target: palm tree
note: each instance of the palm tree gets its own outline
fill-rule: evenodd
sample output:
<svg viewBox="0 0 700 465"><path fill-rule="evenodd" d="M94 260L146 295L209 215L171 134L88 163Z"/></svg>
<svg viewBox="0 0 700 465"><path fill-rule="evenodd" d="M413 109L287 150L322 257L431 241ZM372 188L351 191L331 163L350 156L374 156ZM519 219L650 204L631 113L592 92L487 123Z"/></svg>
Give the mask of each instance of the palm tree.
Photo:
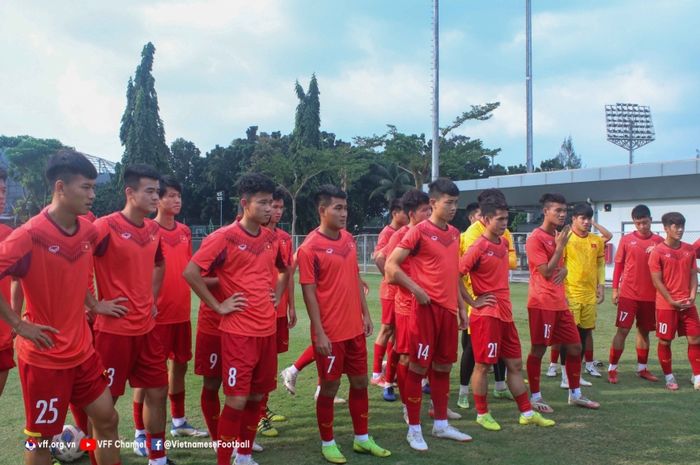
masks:
<svg viewBox="0 0 700 465"><path fill-rule="evenodd" d="M390 204L393 200L402 196L405 192L414 187L414 180L412 175L408 172L402 169L395 163L373 163L370 167L372 173L371 178L378 186L370 193L370 199L380 195Z"/></svg>

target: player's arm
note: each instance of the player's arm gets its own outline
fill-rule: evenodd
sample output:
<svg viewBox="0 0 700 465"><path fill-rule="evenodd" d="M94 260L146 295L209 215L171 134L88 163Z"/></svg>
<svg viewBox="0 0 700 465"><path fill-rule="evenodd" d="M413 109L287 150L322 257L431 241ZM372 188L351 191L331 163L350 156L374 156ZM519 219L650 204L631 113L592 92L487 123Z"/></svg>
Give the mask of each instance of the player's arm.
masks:
<svg viewBox="0 0 700 465"><path fill-rule="evenodd" d="M119 318L124 316L129 309L120 303L128 301L127 297L120 297L110 300L102 300L98 301L88 287L86 291L86 295L84 303L87 308L94 314L99 314Z"/></svg>
<svg viewBox="0 0 700 465"><path fill-rule="evenodd" d="M612 282L612 301L614 305L617 305L619 300L619 287L622 276L624 269L626 258L626 249L624 245L622 239L618 246L618 250L615 258L613 275Z"/></svg>
<svg viewBox="0 0 700 465"><path fill-rule="evenodd" d="M219 283L219 278L216 276L203 276L202 278L204 282L207 286L208 288L212 288L218 285Z"/></svg>
<svg viewBox="0 0 700 465"><path fill-rule="evenodd" d="M668 303L672 306L677 309L682 309L690 307L682 302L674 300L663 282L662 275L662 271L652 271L651 274L652 281L654 285L657 290ZM696 281L695 281L697 286L697 279Z"/></svg>
<svg viewBox="0 0 700 465"><path fill-rule="evenodd" d="M297 323L297 318L295 306L294 295L295 285L294 280L294 276L296 268L295 262L290 268L287 285L288 301L287 315L288 321L288 326L291 330Z"/></svg>
<svg viewBox="0 0 700 465"><path fill-rule="evenodd" d="M542 264L537 267L538 272L545 278L549 280L553 278L559 278L561 273L557 271L559 269L559 263L563 255L570 236L570 226L566 225L563 229L555 234L555 252L546 264Z"/></svg>
<svg viewBox="0 0 700 465"><path fill-rule="evenodd" d="M12 308L18 316L21 316L24 303L24 293L20 281L17 279L13 278L11 284L11 306Z"/></svg>
<svg viewBox="0 0 700 465"><path fill-rule="evenodd" d="M458 278L458 290L459 288L458 297L458 329L462 331L466 330L468 327L468 316L466 310L465 302L462 297L462 292L463 282L460 275Z"/></svg>
<svg viewBox="0 0 700 465"><path fill-rule="evenodd" d="M57 329L49 326L34 324L26 320L21 319L19 315L14 311L4 297L0 295L0 319L4 320L13 330L17 335L33 342L40 351L54 347L54 343L49 333L60 333Z"/></svg>
<svg viewBox="0 0 700 465"><path fill-rule="evenodd" d="M694 266L690 269L690 282L689 297L688 301L689 307L694 305L695 300L697 291L698 283L698 269L696 264L694 262Z"/></svg>
<svg viewBox="0 0 700 465"><path fill-rule="evenodd" d="M183 273L183 276L190 286L192 290L196 293L201 300L205 302L207 306L219 314L224 315L238 311L244 311L247 302L242 293L238 292L221 302L214 297L201 275L202 269L195 262L191 260L186 267Z"/></svg>
<svg viewBox="0 0 700 465"><path fill-rule="evenodd" d="M517 253L512 235L507 228L503 237L508 241L508 254L509 270L513 270L517 269Z"/></svg>
<svg viewBox="0 0 700 465"><path fill-rule="evenodd" d="M321 322L320 313L320 307L316 295L316 283L311 284L302 284L302 289L303 297L311 323L311 328L314 333L316 350L322 355L326 356L331 354L332 344L326 335Z"/></svg>
<svg viewBox="0 0 700 465"><path fill-rule="evenodd" d="M494 295L490 293L486 293L479 296L472 296L467 290L462 279L460 279L460 297L470 306L474 308L480 308L486 306L495 306L497 301ZM469 248L465 254L460 258L459 265L459 270L462 276L468 275L477 265L479 261L481 253L477 248Z"/></svg>
<svg viewBox="0 0 700 465"><path fill-rule="evenodd" d="M358 291L360 295L361 306L362 308L363 320L365 336L368 337L372 334L373 330L373 325L369 311L361 279L359 279L359 287ZM358 272L358 278L360 277Z"/></svg>
<svg viewBox="0 0 700 465"><path fill-rule="evenodd" d="M387 261L385 270L387 275L388 283L402 286L414 295L420 305L425 305L430 303L430 298L426 292L418 285L402 270L400 265L404 262L410 253L410 250L399 247L396 247L389 257Z"/></svg>
<svg viewBox="0 0 700 465"><path fill-rule="evenodd" d="M373 257L375 264L383 276L385 275L385 271L386 257L381 249L380 251L376 252Z"/></svg>
<svg viewBox="0 0 700 465"><path fill-rule="evenodd" d="M598 278L597 293L597 304L603 303L605 296L605 257L604 250L600 250L601 255L597 255L597 274Z"/></svg>
<svg viewBox="0 0 700 465"><path fill-rule="evenodd" d="M605 244L606 243L608 242L612 239L613 235L610 231L601 225L599 224L593 219L592 222L592 226L596 228L599 232Z"/></svg>

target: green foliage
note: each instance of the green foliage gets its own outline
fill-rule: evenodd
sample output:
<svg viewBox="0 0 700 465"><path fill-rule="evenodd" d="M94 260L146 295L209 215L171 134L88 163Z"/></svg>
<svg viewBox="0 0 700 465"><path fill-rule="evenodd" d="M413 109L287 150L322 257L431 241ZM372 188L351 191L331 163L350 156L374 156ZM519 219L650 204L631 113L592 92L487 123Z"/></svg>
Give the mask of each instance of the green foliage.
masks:
<svg viewBox="0 0 700 465"><path fill-rule="evenodd" d="M401 169L396 163L372 163L370 178L377 187L370 193L370 199L377 197L381 197L385 200L387 205L390 205L393 200L400 197L414 186L412 175L406 171Z"/></svg>
<svg viewBox="0 0 700 465"><path fill-rule="evenodd" d="M544 160L540 163L540 167L535 171L555 171L567 169L576 169L581 168L582 164L581 157L577 155L574 149L571 136L569 136L563 141L559 151L553 158Z"/></svg>
<svg viewBox="0 0 700 465"><path fill-rule="evenodd" d="M321 148L320 117L320 93L317 80L314 73L311 78L307 92L305 92L298 81L295 84L295 91L299 102L296 109L294 130L292 136L294 143L293 147L296 151L304 148L315 149Z"/></svg>

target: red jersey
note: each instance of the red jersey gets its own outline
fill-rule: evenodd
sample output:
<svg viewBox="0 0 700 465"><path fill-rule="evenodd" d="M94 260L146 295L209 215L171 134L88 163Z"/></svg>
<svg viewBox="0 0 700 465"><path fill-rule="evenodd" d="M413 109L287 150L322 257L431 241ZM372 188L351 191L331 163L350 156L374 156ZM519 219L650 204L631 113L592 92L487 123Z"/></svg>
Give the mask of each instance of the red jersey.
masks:
<svg viewBox="0 0 700 465"><path fill-rule="evenodd" d="M530 273L530 277L528 289L528 308L534 308L544 310L560 311L568 310L568 305L566 300L564 284L556 284L546 278L538 271L538 267L542 265L546 265L554 254L556 248L554 235L550 234L541 228L536 228L527 239L526 244L526 251ZM557 267L564 267L563 256Z"/></svg>
<svg viewBox="0 0 700 465"><path fill-rule="evenodd" d="M315 294L319 305L321 322L325 333L331 342L339 342L355 338L364 333L362 307L360 293L359 270L356 252L356 245L352 235L345 230L341 230L338 239L328 238L317 229L308 234L297 252L297 261L299 269L299 284L316 284ZM315 340L313 330L311 336Z"/></svg>
<svg viewBox="0 0 700 465"><path fill-rule="evenodd" d="M155 264L164 261L160 244L160 226L153 220L145 219L142 225L133 224L119 211L95 220L94 224L98 232L98 242L95 252L95 272L100 300L111 300L121 296L129 299L120 304L128 308L127 314L119 318L98 314L94 326L95 330L107 333L132 336L145 334L153 329L156 320L151 316L154 301L152 280ZM168 288L167 292L174 292Z"/></svg>
<svg viewBox="0 0 700 465"><path fill-rule="evenodd" d="M677 250L670 247L663 241L653 249L649 257L649 268L652 273L657 272L662 272L662 281L669 293L672 299L678 301L688 298L690 291L690 275L697 272L696 259L695 251L691 245L683 242ZM658 291L656 294L656 308L664 310L675 310Z"/></svg>
<svg viewBox="0 0 700 465"><path fill-rule="evenodd" d="M12 330L10 326L3 321L0 321L0 351L10 348L13 344ZM12 279L10 276L6 276L0 280L0 293L9 305L11 305L11 283ZM5 240L13 231L9 226L0 223L0 242Z"/></svg>
<svg viewBox="0 0 700 465"><path fill-rule="evenodd" d="M285 263L291 267L293 264L293 248L292 237L285 231L279 228L275 228L275 233L279 242L279 247L280 253ZM277 318L287 317L287 313L289 301L289 295L288 288L285 289L277 306ZM276 273L275 283L277 278L278 273Z"/></svg>
<svg viewBox="0 0 700 465"><path fill-rule="evenodd" d="M242 227L238 221L229 226L219 229L220 233L209 235L211 239L203 243L192 258L193 262L209 273L213 272L219 279L219 285L225 299L239 292L243 294L247 302L244 310L227 314L222 317L219 329L224 332L237 335L262 337L276 334L276 310L272 302L271 293L276 288L277 267L280 271L285 270L287 266L279 252L279 245L276 234L262 226L255 237Z"/></svg>
<svg viewBox="0 0 700 465"><path fill-rule="evenodd" d="M651 302L655 301L656 290L652 282L649 267L649 256L653 247L664 241L662 237L653 233L646 239L635 231L623 236L619 243L615 258L615 264L616 272L614 276L621 276L621 285L613 279L613 288L620 288L620 297L633 300ZM616 270L621 266L621 274Z"/></svg>
<svg viewBox="0 0 700 465"><path fill-rule="evenodd" d="M411 292L401 286L393 285L396 289L395 299L395 313L403 315L409 315L413 304L414 296ZM403 226L391 236L388 243L382 251L383 255L388 258L404 237L409 230L409 226ZM402 271L412 278L411 259L410 254L400 265Z"/></svg>
<svg viewBox="0 0 700 465"><path fill-rule="evenodd" d="M383 228L378 237L378 240L374 252L375 255L384 249L390 240L397 231L389 225L388 225ZM397 290L395 285L390 285L387 281L386 277L384 276L381 281L380 286L380 291L379 296L381 299L394 300ZM385 257L389 256L384 253Z"/></svg>
<svg viewBox="0 0 700 465"><path fill-rule="evenodd" d="M489 293L494 295L497 301L496 306L484 306L480 308L472 308L472 315L493 317L505 322L513 322L509 285L509 243L505 238L501 237L498 244L494 243L482 236L473 243L464 255L460 258L459 265L460 272L464 275L469 274L474 294L478 296Z"/></svg>
<svg viewBox="0 0 700 465"><path fill-rule="evenodd" d="M697 259L700 259L700 239L698 239L698 240L694 242L693 247L695 250Z"/></svg>
<svg viewBox="0 0 700 465"><path fill-rule="evenodd" d="M456 314L458 310L459 276L458 264L459 258L459 231L449 224L444 230L436 226L429 220L425 220L409 230L398 245L399 248L410 250L414 274L412 278L428 295L433 303L439 305Z"/></svg>
<svg viewBox="0 0 700 465"><path fill-rule="evenodd" d="M94 267L91 271L89 279L89 291L91 295L95 296L94 270ZM92 211L87 211L89 212L84 215L80 215L92 223L96 220L96 217Z"/></svg>
<svg viewBox="0 0 700 465"><path fill-rule="evenodd" d="M219 327L221 323L222 316L213 310L201 299L200 303L198 316L197 331L202 333L216 336L220 335ZM213 286L208 289L216 299L221 303L226 297L220 285ZM204 238L200 247L212 241L217 241L216 236L225 232L225 228L220 228ZM215 272L208 272L202 269L202 276L216 276Z"/></svg>
<svg viewBox="0 0 700 465"><path fill-rule="evenodd" d="M88 220L78 217L76 231L70 236L52 220L46 209L15 230L0 245L0 279L9 276L20 278L26 301L25 319L35 324L51 326L60 331L56 334L48 333L55 344L53 348L41 351L29 340L18 336L16 343L18 357L28 364L48 369L65 369L78 366L94 354L91 333L86 319L84 306L90 270L93 266L93 250L96 243L97 233L94 227Z"/></svg>
<svg viewBox="0 0 700 465"><path fill-rule="evenodd" d="M160 225L161 247L166 264L163 281L156 305L158 312L156 319L157 324L183 323L190 320L191 302L191 291L182 274L192 255L191 230L185 225L177 221L173 229L168 229Z"/></svg>

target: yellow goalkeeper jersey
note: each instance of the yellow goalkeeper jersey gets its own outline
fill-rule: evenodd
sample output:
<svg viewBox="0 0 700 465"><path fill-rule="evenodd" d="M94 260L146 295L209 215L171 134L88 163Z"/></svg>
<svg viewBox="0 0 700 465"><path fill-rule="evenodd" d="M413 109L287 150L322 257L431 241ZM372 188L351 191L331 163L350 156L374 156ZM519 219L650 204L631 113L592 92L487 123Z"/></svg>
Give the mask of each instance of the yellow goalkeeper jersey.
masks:
<svg viewBox="0 0 700 465"><path fill-rule="evenodd" d="M605 284L605 244L603 239L598 235L590 233L582 237L572 232L564 252L565 265L568 271L565 282L566 295L569 301L584 304L595 304L597 299L596 293L598 284Z"/></svg>

